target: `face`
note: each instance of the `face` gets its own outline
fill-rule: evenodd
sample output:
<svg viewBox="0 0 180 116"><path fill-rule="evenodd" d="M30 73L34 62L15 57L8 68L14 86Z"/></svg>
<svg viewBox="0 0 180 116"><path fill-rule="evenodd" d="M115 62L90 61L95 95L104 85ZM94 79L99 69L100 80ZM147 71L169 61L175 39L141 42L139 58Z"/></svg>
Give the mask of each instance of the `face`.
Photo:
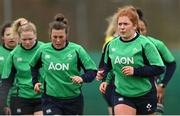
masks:
<svg viewBox="0 0 180 116"><path fill-rule="evenodd" d="M66 35L65 29L55 30L57 29L52 29L51 34L51 40L53 45L56 49L60 49L64 47L65 47L67 38L67 33Z"/></svg>
<svg viewBox="0 0 180 116"><path fill-rule="evenodd" d="M146 26L143 21L139 21L139 28L140 34L145 35L147 34L147 30Z"/></svg>
<svg viewBox="0 0 180 116"><path fill-rule="evenodd" d="M118 31L119 35L123 38L121 39L128 40L129 40L133 38L136 31L136 25L133 25L133 24L127 16L122 16L118 18Z"/></svg>
<svg viewBox="0 0 180 116"><path fill-rule="evenodd" d="M17 34L12 34L11 28L9 27L10 28L6 28L4 33L4 37L2 38L5 46L6 47L10 49L13 49L18 43L18 38L19 38Z"/></svg>
<svg viewBox="0 0 180 116"><path fill-rule="evenodd" d="M20 35L20 42L25 49L30 49L35 45L36 41L36 34L32 31L22 31Z"/></svg>

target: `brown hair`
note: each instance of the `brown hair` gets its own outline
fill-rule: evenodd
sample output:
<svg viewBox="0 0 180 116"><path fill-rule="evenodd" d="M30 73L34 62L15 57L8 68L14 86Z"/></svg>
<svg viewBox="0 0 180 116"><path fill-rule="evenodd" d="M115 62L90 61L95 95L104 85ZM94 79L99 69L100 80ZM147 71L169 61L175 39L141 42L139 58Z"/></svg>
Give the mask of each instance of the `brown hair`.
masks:
<svg viewBox="0 0 180 116"><path fill-rule="evenodd" d="M68 33L69 29L68 21L63 14L59 13L56 15L55 14L54 21L49 24L49 33L51 34L52 29L61 30L61 29L65 29L66 35Z"/></svg>
<svg viewBox="0 0 180 116"><path fill-rule="evenodd" d="M6 22L8 23L3 24L1 28L1 37L4 37L4 35L6 28L10 28L12 25L12 23L10 22Z"/></svg>

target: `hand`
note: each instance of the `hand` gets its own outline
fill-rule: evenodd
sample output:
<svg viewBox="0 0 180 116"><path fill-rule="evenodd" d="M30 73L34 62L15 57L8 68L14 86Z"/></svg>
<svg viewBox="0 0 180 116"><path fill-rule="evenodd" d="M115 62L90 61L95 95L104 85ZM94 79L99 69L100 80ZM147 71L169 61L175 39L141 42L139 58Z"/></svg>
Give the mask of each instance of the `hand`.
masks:
<svg viewBox="0 0 180 116"><path fill-rule="evenodd" d="M124 74L128 76L132 76L134 73L134 68L131 66L124 66L121 70L123 74Z"/></svg>
<svg viewBox="0 0 180 116"><path fill-rule="evenodd" d="M4 107L4 110L3 108L5 115L11 115L11 109L8 107Z"/></svg>
<svg viewBox="0 0 180 116"><path fill-rule="evenodd" d="M107 82L102 82L99 87L99 90L104 94L105 94L107 86L108 86Z"/></svg>
<svg viewBox="0 0 180 116"><path fill-rule="evenodd" d="M158 104L159 103L161 103L162 105L164 96L165 90L165 88L161 88L163 87L157 85L156 87L157 91Z"/></svg>
<svg viewBox="0 0 180 116"><path fill-rule="evenodd" d="M34 87L34 91L38 93L42 92L41 91L40 86L43 84L40 83L36 83Z"/></svg>
<svg viewBox="0 0 180 116"><path fill-rule="evenodd" d="M75 83L79 84L83 82L83 79L81 77L77 76L73 76L72 78L71 76L71 80Z"/></svg>
<svg viewBox="0 0 180 116"><path fill-rule="evenodd" d="M96 75L96 80L98 80L98 81L103 79L104 74L104 70L99 70Z"/></svg>

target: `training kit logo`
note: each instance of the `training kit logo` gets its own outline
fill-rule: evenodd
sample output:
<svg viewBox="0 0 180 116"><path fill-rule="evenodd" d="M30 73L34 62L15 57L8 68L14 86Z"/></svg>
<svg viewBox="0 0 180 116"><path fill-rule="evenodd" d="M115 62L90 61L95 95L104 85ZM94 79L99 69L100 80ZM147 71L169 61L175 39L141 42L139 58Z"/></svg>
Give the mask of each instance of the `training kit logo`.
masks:
<svg viewBox="0 0 180 116"><path fill-rule="evenodd" d="M111 49L113 53L115 51L117 50L114 48Z"/></svg>
<svg viewBox="0 0 180 116"><path fill-rule="evenodd" d="M62 71L66 70L69 70L69 63L65 64L66 63L56 63L50 62L48 69L49 70L64 70Z"/></svg>
<svg viewBox="0 0 180 116"><path fill-rule="evenodd" d="M115 59L114 64L134 64L134 58L132 57L123 57L117 56Z"/></svg>
<svg viewBox="0 0 180 116"><path fill-rule="evenodd" d="M47 53L45 56L45 59L49 59L50 57L49 53L48 55Z"/></svg>
<svg viewBox="0 0 180 116"><path fill-rule="evenodd" d="M18 57L17 60L17 62L21 62L23 59L20 57Z"/></svg>
<svg viewBox="0 0 180 116"><path fill-rule="evenodd" d="M134 48L133 51L133 53L137 53L138 49L136 48Z"/></svg>
<svg viewBox="0 0 180 116"><path fill-rule="evenodd" d="M151 104L147 104L146 109L147 107L147 111L151 111L152 105Z"/></svg>
<svg viewBox="0 0 180 116"><path fill-rule="evenodd" d="M0 61L3 61L4 59L4 57L2 56L0 56Z"/></svg>
<svg viewBox="0 0 180 116"><path fill-rule="evenodd" d="M48 114L52 112L52 110L51 109L47 109L46 112Z"/></svg>
<svg viewBox="0 0 180 116"><path fill-rule="evenodd" d="M67 57L68 60L71 60L73 56L71 55L73 54L68 54Z"/></svg>
<svg viewBox="0 0 180 116"><path fill-rule="evenodd" d="M21 108L17 108L16 112L17 110L17 113L21 113L21 111L22 113Z"/></svg>
<svg viewBox="0 0 180 116"><path fill-rule="evenodd" d="M119 97L118 100L119 101L124 101L124 98L123 97Z"/></svg>

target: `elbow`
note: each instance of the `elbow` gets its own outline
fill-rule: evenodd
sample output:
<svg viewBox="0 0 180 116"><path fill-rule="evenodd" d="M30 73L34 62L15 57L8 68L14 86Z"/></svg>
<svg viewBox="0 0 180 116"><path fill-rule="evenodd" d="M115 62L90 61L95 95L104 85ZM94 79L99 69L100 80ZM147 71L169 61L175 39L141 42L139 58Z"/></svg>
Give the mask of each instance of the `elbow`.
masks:
<svg viewBox="0 0 180 116"><path fill-rule="evenodd" d="M175 70L177 66L176 64L176 61L174 61L173 63Z"/></svg>
<svg viewBox="0 0 180 116"><path fill-rule="evenodd" d="M88 71L84 74L80 76L83 78L83 82L88 83L92 82L95 78L96 76L97 70L90 70Z"/></svg>
<svg viewBox="0 0 180 116"><path fill-rule="evenodd" d="M159 74L157 75L160 75L164 73L165 71L165 67L159 67L159 72L158 70Z"/></svg>

